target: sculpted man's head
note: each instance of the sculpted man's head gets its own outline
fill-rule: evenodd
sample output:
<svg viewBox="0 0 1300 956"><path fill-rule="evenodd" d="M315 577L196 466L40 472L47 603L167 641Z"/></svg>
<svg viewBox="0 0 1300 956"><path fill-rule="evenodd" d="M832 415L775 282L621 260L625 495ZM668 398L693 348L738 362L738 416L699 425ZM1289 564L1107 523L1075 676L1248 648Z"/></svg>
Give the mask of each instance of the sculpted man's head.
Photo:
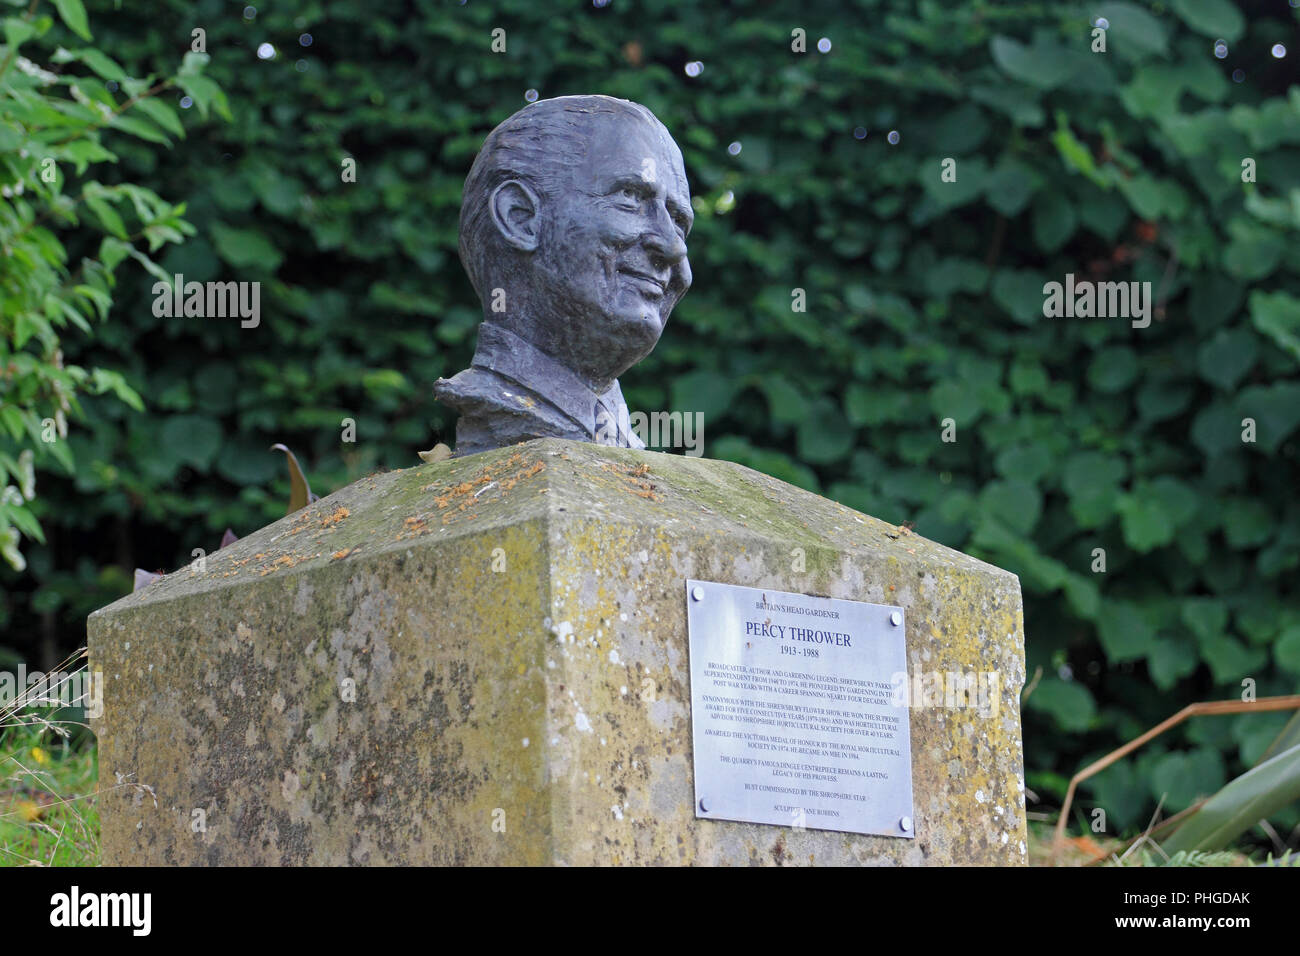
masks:
<svg viewBox="0 0 1300 956"><path fill-rule="evenodd" d="M503 327L572 370L597 393L653 350L675 305L692 283L686 244L693 217L681 153L664 126L643 106L609 96L563 96L530 104L503 122L488 136L466 179L460 222L460 257L483 303L486 322Z"/></svg>
<svg viewBox="0 0 1300 956"><path fill-rule="evenodd" d="M545 436L643 449L616 379L655 348L672 310L693 281L685 246L693 218L682 156L665 127L644 106L604 96L571 96L539 101L517 112L489 134L466 179L460 221L460 257L485 308L471 367L435 384L436 398L457 410L456 454L470 454Z"/></svg>

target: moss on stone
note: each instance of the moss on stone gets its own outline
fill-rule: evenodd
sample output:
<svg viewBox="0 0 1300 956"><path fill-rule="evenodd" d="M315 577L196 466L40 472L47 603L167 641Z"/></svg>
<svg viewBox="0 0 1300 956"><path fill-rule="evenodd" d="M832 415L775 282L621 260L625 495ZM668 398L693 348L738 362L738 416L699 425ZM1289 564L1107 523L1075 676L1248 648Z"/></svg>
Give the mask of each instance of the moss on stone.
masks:
<svg viewBox="0 0 1300 956"><path fill-rule="evenodd" d="M90 616L91 667L104 673L106 713L97 724L104 787L127 782L103 808L105 863L856 863L1003 863L1023 861L1024 819L1017 693L1024 679L1019 586L1014 575L735 464L544 439L507 449L366 478L206 558ZM1001 672L998 718L930 707L911 712L916 841L696 820L693 808L684 580L689 577L906 607L909 669ZM193 810L206 811L207 831L193 832Z"/></svg>

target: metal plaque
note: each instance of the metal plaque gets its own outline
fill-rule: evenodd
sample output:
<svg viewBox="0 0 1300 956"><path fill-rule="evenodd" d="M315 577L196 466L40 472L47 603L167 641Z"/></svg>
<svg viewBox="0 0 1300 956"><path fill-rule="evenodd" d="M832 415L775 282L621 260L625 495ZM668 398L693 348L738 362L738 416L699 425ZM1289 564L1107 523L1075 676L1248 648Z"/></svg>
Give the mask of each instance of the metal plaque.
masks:
<svg viewBox="0 0 1300 956"><path fill-rule="evenodd" d="M686 582L690 663L696 817L914 838L909 727L906 688L905 621L902 608L692 580Z"/></svg>

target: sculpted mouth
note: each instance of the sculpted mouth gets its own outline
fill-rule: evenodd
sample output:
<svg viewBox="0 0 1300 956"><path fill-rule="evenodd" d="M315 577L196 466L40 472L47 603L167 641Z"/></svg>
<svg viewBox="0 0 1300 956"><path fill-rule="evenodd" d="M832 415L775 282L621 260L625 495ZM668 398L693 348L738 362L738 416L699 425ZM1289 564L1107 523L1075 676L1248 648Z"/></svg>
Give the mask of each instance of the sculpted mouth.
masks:
<svg viewBox="0 0 1300 956"><path fill-rule="evenodd" d="M619 273L636 281L658 296L663 296L667 290L667 281L647 273L629 269L618 269Z"/></svg>

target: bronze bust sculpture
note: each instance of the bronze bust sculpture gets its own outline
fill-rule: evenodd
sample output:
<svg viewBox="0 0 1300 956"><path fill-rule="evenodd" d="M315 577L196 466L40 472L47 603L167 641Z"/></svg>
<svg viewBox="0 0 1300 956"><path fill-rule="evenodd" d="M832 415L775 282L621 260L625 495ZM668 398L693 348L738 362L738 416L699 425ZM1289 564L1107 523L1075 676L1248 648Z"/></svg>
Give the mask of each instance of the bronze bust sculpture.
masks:
<svg viewBox="0 0 1300 956"><path fill-rule="evenodd" d="M692 284L686 244L693 217L681 153L664 126L642 105L601 95L559 97L533 103L508 118L489 134L466 179L460 218L459 254L485 310L471 367L434 385L437 399L459 411L456 454L469 454L540 437L559 437L641 449L645 445L631 430L617 377L654 350L674 305Z"/></svg>

